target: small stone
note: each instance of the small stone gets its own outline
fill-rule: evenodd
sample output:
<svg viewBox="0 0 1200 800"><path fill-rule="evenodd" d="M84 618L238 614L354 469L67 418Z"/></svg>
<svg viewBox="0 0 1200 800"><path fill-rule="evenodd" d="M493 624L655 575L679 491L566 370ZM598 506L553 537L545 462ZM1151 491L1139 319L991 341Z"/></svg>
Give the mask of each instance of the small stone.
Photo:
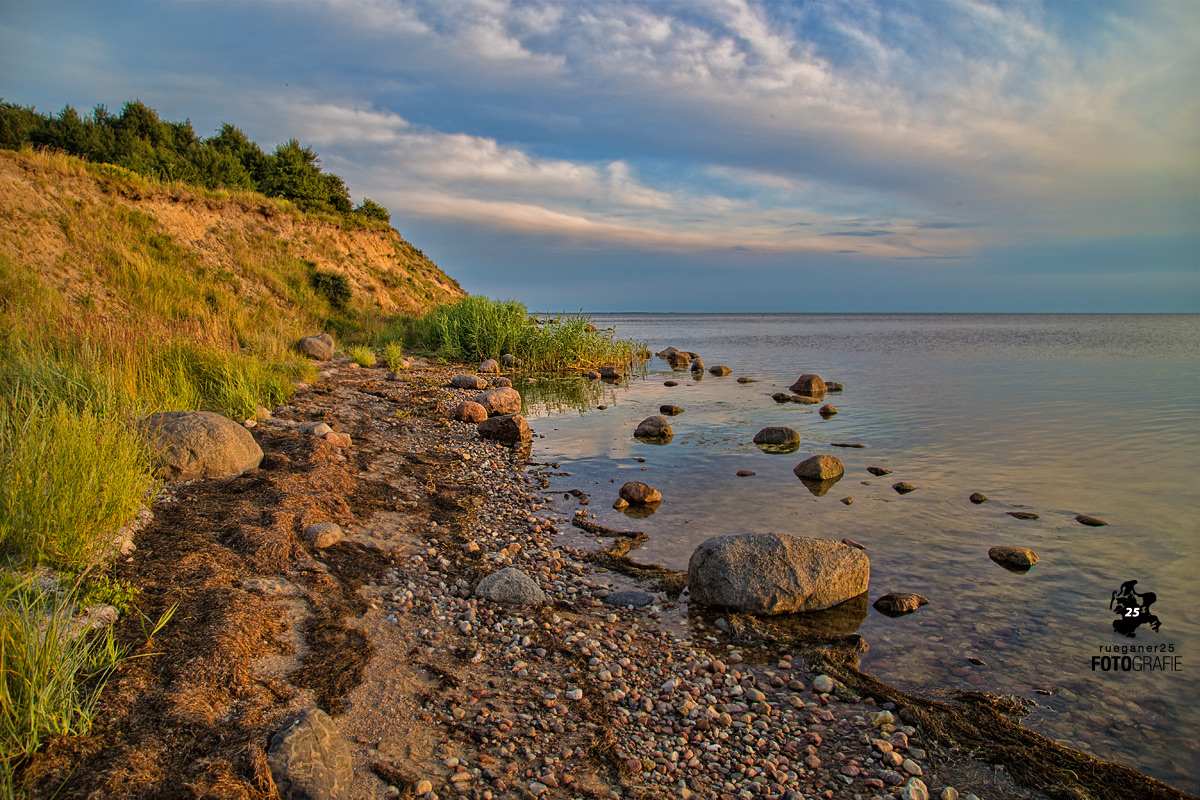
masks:
<svg viewBox="0 0 1200 800"><path fill-rule="evenodd" d="M911 759L905 759L902 764L901 767L908 775L919 776L923 774L922 767Z"/></svg>
<svg viewBox="0 0 1200 800"><path fill-rule="evenodd" d="M813 681L813 690L819 694L827 694L833 691L834 687L834 683L833 679L826 675L821 674L815 677Z"/></svg>
<svg viewBox="0 0 1200 800"><path fill-rule="evenodd" d="M854 502L852 497L845 497L841 498L840 502L848 506Z"/></svg>
<svg viewBox="0 0 1200 800"><path fill-rule="evenodd" d="M895 724L895 717L890 711L884 710L871 715L870 719L872 727L881 727L885 725Z"/></svg>
<svg viewBox="0 0 1200 800"><path fill-rule="evenodd" d="M674 387L679 385L677 381L669 380L665 381L663 385L667 387Z"/></svg>
<svg viewBox="0 0 1200 800"><path fill-rule="evenodd" d="M1075 517L1076 521L1086 526L1095 527L1108 526L1107 522L1099 518L1087 515L1079 515Z"/></svg>
<svg viewBox="0 0 1200 800"><path fill-rule="evenodd" d="M918 488L904 481L892 485L893 490L902 495L910 493Z"/></svg>
<svg viewBox="0 0 1200 800"><path fill-rule="evenodd" d="M566 694L567 698L571 700L576 701L582 700L584 694L582 690L578 688L567 690Z"/></svg>
<svg viewBox="0 0 1200 800"><path fill-rule="evenodd" d="M969 498L970 502L977 505L986 502L989 498L985 495L978 492L970 494Z"/></svg>
<svg viewBox="0 0 1200 800"><path fill-rule="evenodd" d="M953 787L945 787L939 795L939 800L958 800L959 794L957 790Z"/></svg>
<svg viewBox="0 0 1200 800"><path fill-rule="evenodd" d="M350 448L352 441L350 435L346 433L330 431L323 436L322 438L333 446L341 448Z"/></svg>
<svg viewBox="0 0 1200 800"><path fill-rule="evenodd" d="M829 404L827 404L822 406L818 411L819 415L825 418L831 417L839 413L837 408Z"/></svg>
<svg viewBox="0 0 1200 800"><path fill-rule="evenodd" d="M344 532L336 522L321 522L306 527L302 534L303 539L317 549L324 549L336 544L344 539Z"/></svg>
<svg viewBox="0 0 1200 800"><path fill-rule="evenodd" d="M527 785L527 790L531 796L538 797L547 792L549 789L546 785L538 781L532 781Z"/></svg>
<svg viewBox="0 0 1200 800"><path fill-rule="evenodd" d="M716 365L708 368L709 373L715 376L728 376L732 371L729 367L722 365Z"/></svg>
<svg viewBox="0 0 1200 800"><path fill-rule="evenodd" d="M650 593L634 590L612 592L604 598L603 602L610 605L629 607L642 607L650 605L655 602L656 597Z"/></svg>
<svg viewBox="0 0 1200 800"><path fill-rule="evenodd" d="M1018 511L1016 512L1006 512L1008 515L1020 520L1036 520L1040 518L1038 514L1031 512L1024 512Z"/></svg>
<svg viewBox="0 0 1200 800"><path fill-rule="evenodd" d="M332 428L327 424L322 422L311 425L306 429L309 434L318 438L326 435L327 433L332 432Z"/></svg>
<svg viewBox="0 0 1200 800"><path fill-rule="evenodd" d="M414 790L417 795L422 795L433 791L432 783L427 779L422 779L416 783Z"/></svg>
<svg viewBox="0 0 1200 800"><path fill-rule="evenodd" d="M613 504L612 507L616 510L622 510L629 507L629 502L624 499L619 497Z"/></svg>
<svg viewBox="0 0 1200 800"><path fill-rule="evenodd" d="M736 472L736 476L741 477L746 477L755 476L757 472L750 470L740 470Z"/></svg>
<svg viewBox="0 0 1200 800"><path fill-rule="evenodd" d="M900 794L901 800L929 800L929 795L928 790L923 781L916 777L911 777L904 786ZM906 765L911 762L905 761Z"/></svg>
<svg viewBox="0 0 1200 800"><path fill-rule="evenodd" d="M685 409L679 406L666 404L668 405L661 405L659 409L659 413L671 416L675 416L684 413Z"/></svg>
<svg viewBox="0 0 1200 800"><path fill-rule="evenodd" d="M881 467L873 466L866 469L871 474L877 476L882 476L886 475L891 474L892 471Z"/></svg>

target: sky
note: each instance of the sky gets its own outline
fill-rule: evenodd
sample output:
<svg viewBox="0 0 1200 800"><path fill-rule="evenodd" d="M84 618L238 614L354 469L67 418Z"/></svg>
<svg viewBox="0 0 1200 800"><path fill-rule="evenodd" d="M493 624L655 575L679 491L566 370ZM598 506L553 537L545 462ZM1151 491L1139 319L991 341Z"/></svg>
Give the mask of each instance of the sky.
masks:
<svg viewBox="0 0 1200 800"><path fill-rule="evenodd" d="M988 3L975 0L871 0L808 2L737 0L89 0L0 0L0 98L48 112L142 100L170 121L188 119L203 137L232 122L267 150L293 137L317 151L325 168L344 177L356 202L367 196L391 210L393 226L473 294L517 299L538 310L717 312L1200 312L1200 2L1163 0Z"/></svg>

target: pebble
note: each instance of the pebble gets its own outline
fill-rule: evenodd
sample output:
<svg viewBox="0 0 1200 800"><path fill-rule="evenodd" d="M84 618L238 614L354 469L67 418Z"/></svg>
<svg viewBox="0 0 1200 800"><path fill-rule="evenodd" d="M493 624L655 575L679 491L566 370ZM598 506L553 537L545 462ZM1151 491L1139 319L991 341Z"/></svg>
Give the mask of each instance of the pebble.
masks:
<svg viewBox="0 0 1200 800"><path fill-rule="evenodd" d="M905 759L902 764L901 767L908 775L919 776L923 774L922 768L913 759Z"/></svg>
<svg viewBox="0 0 1200 800"><path fill-rule="evenodd" d="M826 694L832 692L834 688L834 684L833 679L825 675L817 675L813 681L813 691L819 694Z"/></svg>

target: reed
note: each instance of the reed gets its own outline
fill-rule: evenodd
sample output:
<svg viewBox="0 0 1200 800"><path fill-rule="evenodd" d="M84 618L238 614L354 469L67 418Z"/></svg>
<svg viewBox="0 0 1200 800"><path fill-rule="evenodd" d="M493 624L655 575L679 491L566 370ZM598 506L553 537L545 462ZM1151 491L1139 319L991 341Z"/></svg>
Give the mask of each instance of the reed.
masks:
<svg viewBox="0 0 1200 800"><path fill-rule="evenodd" d="M421 345L448 358L463 360L493 359L509 352L520 359L524 369L552 371L593 367L608 364L622 365L642 360L644 345L616 338L611 331L597 330L589 316L581 314L559 316L554 323L539 324L523 304L512 300L498 301L483 297L467 297L449 305L441 306L413 323L413 338Z"/></svg>

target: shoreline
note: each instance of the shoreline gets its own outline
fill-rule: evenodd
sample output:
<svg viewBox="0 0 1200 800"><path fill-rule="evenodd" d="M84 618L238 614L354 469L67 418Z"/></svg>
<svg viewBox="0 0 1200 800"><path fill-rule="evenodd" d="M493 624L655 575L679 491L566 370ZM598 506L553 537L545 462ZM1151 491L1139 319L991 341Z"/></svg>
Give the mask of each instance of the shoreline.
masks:
<svg viewBox="0 0 1200 800"><path fill-rule="evenodd" d="M447 386L456 368L419 361L398 381L340 358L253 430L266 455L262 468L235 479L173 485L118 574L143 587L144 614L183 598L176 620L117 673L102 700L96 727L86 741L58 740L31 763L36 796L50 796L62 777L72 776L61 797L157 795L208 788L228 796L271 797L276 787L265 754L270 735L289 714L314 704L327 709L352 748L354 797L839 797L941 796L945 786L983 799L1047 797L1015 786L1004 773L925 737L938 708L860 674L844 654L825 657L813 650L682 638L678 603L660 591L640 609L605 604L610 591L653 591L613 569L632 543L603 550L610 536L573 525L564 497L548 498L533 440L533 459L480 438L469 424L447 421L452 407L475 393ZM534 578L548 598L541 606L503 606L473 595L479 578L510 565ZM325 520L339 523L346 538L322 550L299 542L296 531ZM319 420L352 437L343 449L304 433L302 426ZM136 641L137 620L117 623L122 641ZM1188 797L1146 777L1158 797ZM813 687L820 674L838 683Z"/></svg>

